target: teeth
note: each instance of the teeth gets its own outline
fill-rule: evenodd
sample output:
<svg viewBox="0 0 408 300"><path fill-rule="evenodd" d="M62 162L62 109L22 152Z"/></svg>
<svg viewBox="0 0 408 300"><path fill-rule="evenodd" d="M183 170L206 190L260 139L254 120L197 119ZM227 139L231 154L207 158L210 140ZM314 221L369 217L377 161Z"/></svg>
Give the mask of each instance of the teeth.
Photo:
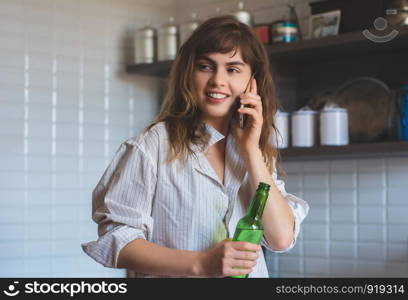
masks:
<svg viewBox="0 0 408 300"><path fill-rule="evenodd" d="M220 99L226 98L227 96L227 95L216 93L207 93L208 95L209 96L213 98Z"/></svg>

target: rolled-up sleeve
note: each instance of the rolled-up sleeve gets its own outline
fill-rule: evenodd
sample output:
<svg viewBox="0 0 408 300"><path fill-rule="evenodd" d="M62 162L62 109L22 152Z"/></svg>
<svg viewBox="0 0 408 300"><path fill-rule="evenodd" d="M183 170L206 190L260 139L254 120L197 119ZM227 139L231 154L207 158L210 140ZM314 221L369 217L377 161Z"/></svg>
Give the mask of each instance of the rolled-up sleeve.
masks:
<svg viewBox="0 0 408 300"><path fill-rule="evenodd" d="M118 256L120 251L125 245L134 240L140 238L148 240L151 237L153 228L153 220L151 216L152 204L156 182L156 170L151 158L136 145L125 142L120 146L113 159L95 188L92 195L92 218L98 225L98 239L81 245L83 250L93 259L106 267L116 268Z"/></svg>
<svg viewBox="0 0 408 300"><path fill-rule="evenodd" d="M279 250L275 250L269 247L264 237L262 240L262 246L271 251L278 253L282 253L286 252L290 250L295 246L297 238L299 234L300 230L300 226L303 221L307 215L309 210L309 206L306 201L294 195L287 193L285 189L285 182L277 178L276 172L274 172L272 176L275 183L278 189L287 201L290 208L293 214L295 223L294 226L294 238L292 242L287 249Z"/></svg>

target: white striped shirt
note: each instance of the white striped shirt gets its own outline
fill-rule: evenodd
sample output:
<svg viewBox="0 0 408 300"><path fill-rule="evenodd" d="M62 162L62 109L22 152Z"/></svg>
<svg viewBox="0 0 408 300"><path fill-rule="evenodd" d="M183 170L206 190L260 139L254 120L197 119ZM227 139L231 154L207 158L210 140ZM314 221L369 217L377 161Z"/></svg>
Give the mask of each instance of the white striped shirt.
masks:
<svg viewBox="0 0 408 300"><path fill-rule="evenodd" d="M197 155L189 155L184 166L177 160L166 164L167 155L169 148L167 133L164 122L157 124L148 131L124 142L119 148L93 192L93 219L98 225L98 240L82 244L83 250L96 261L107 267L117 268L117 260L120 250L129 242L141 238L165 247L196 251L205 251L226 238L232 237L237 223L245 214L252 198L247 170L239 154L232 133L226 137L225 167L223 184L205 156L205 150L225 137L211 126L206 124L206 130L211 135L207 148L192 147ZM301 222L308 213L309 207L305 201L285 192L284 181L278 179L275 171L272 176L277 187L287 200L295 218L295 238L291 245L283 251L275 251L269 248L264 239L261 244L272 252L286 252L294 246L299 232ZM269 277L264 256L262 252L250 277ZM137 274L141 277L152 277L144 274Z"/></svg>

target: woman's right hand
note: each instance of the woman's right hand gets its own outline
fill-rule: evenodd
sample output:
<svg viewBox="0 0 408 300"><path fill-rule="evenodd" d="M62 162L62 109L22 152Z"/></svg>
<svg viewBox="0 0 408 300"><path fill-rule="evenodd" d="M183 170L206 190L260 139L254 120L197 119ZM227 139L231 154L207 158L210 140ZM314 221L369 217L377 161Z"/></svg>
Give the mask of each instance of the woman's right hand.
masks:
<svg viewBox="0 0 408 300"><path fill-rule="evenodd" d="M200 275L206 277L221 277L234 276L252 273L252 268L256 265L256 261L260 255L256 252L261 250L261 246L252 243L239 241L231 241L229 238L216 244L213 248L201 253L200 262Z"/></svg>

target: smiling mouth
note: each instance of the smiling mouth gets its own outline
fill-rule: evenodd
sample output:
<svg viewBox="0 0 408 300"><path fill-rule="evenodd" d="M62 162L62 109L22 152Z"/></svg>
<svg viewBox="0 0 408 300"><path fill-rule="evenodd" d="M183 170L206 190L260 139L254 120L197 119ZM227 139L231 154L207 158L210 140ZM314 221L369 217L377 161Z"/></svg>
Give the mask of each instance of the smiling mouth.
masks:
<svg viewBox="0 0 408 300"><path fill-rule="evenodd" d="M217 103L222 102L229 98L229 95L218 93L212 93L206 92L205 94L207 98L210 102L214 102Z"/></svg>

